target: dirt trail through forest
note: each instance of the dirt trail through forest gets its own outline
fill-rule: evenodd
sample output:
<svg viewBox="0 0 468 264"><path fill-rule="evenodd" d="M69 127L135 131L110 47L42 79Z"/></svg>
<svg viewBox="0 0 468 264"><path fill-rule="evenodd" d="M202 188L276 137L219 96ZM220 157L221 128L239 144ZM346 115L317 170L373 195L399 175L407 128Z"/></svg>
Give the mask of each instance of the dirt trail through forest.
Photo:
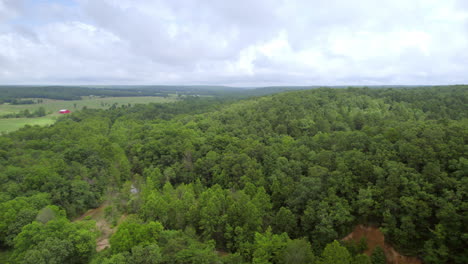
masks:
<svg viewBox="0 0 468 264"><path fill-rule="evenodd" d="M109 241L109 237L113 234L114 230L108 222L106 221L104 213L105 208L110 205L106 202L97 208L89 210L79 217L73 221L80 221L89 216L96 221L96 228L100 231L100 235L97 239L97 243L96 250L98 252L103 250L106 248L110 247Z"/></svg>
<svg viewBox="0 0 468 264"><path fill-rule="evenodd" d="M361 225L359 225L354 228L353 232L346 236L343 240L345 241L349 240L353 240L357 242L363 237L367 238L368 249L364 253L370 256L376 246L380 246L383 249L387 259L387 263L392 264L422 264L421 260L415 257L404 256L400 254L391 246L385 242L385 238L383 233L376 227L368 227Z"/></svg>

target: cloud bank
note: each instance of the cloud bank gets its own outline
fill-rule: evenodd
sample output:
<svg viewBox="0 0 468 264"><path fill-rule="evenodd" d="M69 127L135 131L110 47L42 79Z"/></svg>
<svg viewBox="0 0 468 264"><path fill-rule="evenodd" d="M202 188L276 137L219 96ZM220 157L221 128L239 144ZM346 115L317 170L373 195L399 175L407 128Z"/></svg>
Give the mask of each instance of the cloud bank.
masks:
<svg viewBox="0 0 468 264"><path fill-rule="evenodd" d="M462 0L385 0L381 1L367 0L253 0L222 1L166 0L0 0L0 84L217 84L239 86L285 85L370 85L393 84L451 84L468 83L468 3Z"/></svg>

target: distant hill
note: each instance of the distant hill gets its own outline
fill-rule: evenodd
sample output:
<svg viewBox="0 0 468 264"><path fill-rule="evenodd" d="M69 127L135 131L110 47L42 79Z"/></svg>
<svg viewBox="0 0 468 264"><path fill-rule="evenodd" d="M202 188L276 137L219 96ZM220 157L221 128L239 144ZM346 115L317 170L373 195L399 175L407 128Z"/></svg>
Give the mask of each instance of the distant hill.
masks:
<svg viewBox="0 0 468 264"><path fill-rule="evenodd" d="M324 86L276 86L254 87L237 87L209 85L94 85L72 86L50 85L24 85L20 86L16 85L5 85L0 87L0 103L5 102L11 102L16 99L25 98L44 98L64 100L79 100L83 96L91 96L89 95L108 97L148 96L157 96L166 97L170 95L185 96L202 96L231 97L244 98L254 96L260 96L288 91L316 89ZM382 85L380 86L367 86L359 88L407 88L424 87L422 86ZM328 86L325 88L348 88L349 86ZM465 87L460 85L455 87ZM357 88L359 86L352 86Z"/></svg>

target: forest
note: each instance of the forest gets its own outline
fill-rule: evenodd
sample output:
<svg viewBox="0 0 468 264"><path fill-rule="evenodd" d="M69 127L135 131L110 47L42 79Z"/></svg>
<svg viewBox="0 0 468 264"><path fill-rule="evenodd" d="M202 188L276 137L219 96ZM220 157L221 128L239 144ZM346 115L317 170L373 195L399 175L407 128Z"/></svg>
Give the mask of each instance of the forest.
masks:
<svg viewBox="0 0 468 264"><path fill-rule="evenodd" d="M80 100L86 96L111 97L155 96L166 97L172 95L187 96L191 97L195 96L228 97L244 98L250 96L258 96L265 95L287 91L317 88L313 86L283 86L252 88L247 88L243 89L239 88L224 86L199 86L153 85L145 85L99 86L12 86L0 85L0 104L4 103L17 104L33 104L42 98L61 100ZM30 100L34 98L37 100Z"/></svg>
<svg viewBox="0 0 468 264"><path fill-rule="evenodd" d="M44 98L62 100L79 100L84 96L117 97L142 96L157 96L166 97L171 94L192 95L215 95L219 94L218 90L210 87L184 86L94 86L90 87L82 86L0 86L0 103L25 104L35 103L28 98ZM222 89L221 94L234 90L227 88Z"/></svg>
<svg viewBox="0 0 468 264"><path fill-rule="evenodd" d="M464 86L412 88L318 88L245 98L192 97L172 103L124 106L107 109L84 109L62 117L55 124L44 127L31 126L0 136L0 245L5 263L43 264L50 263L136 264L165 263L257 263L375 264L386 263L386 256L381 247L366 255L366 240L351 242L342 239L358 225L377 227L385 236L385 240L403 255L416 257L423 263L468 263L468 89ZM81 217L87 210L104 206L106 220L112 228L108 247L98 251L96 241L103 234L92 217Z"/></svg>

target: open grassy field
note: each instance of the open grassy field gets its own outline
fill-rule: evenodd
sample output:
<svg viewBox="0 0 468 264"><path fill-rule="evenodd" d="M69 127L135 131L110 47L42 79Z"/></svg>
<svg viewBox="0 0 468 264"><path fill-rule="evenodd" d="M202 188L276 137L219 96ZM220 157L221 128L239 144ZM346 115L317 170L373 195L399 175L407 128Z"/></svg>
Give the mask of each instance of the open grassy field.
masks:
<svg viewBox="0 0 468 264"><path fill-rule="evenodd" d="M46 111L47 115L43 117L31 118L16 118L0 119L0 133L14 131L26 125L44 125L53 124L60 114L57 112L61 109L68 109L72 111L76 111L80 110L84 107L96 109L106 109L110 107L114 104L120 105L135 104L160 103L173 102L178 100L174 97L107 97L103 98L95 97L86 97L81 100L77 100L67 101L61 100L43 99L43 102L38 104L20 105L0 104L0 116L12 113L17 113L23 110L35 111L40 107L44 107Z"/></svg>
<svg viewBox="0 0 468 264"><path fill-rule="evenodd" d="M56 113L61 109L68 109L72 111L81 110L85 106L88 108L93 108L106 109L116 103L119 105L129 104L140 104L155 103L172 102L176 100L175 96L166 98L162 97L107 97L103 98L95 97L84 97L83 100L73 100L67 101L63 100L43 99L43 102L38 104L20 105L0 104L0 116L6 114L19 112L26 109L32 111L36 110L41 106L45 108L46 112L51 114Z"/></svg>
<svg viewBox="0 0 468 264"><path fill-rule="evenodd" d="M11 132L23 127L23 126L28 125L47 125L52 124L56 121L57 117L51 116L43 116L45 117L29 118L16 118L0 119L0 133L5 132Z"/></svg>

